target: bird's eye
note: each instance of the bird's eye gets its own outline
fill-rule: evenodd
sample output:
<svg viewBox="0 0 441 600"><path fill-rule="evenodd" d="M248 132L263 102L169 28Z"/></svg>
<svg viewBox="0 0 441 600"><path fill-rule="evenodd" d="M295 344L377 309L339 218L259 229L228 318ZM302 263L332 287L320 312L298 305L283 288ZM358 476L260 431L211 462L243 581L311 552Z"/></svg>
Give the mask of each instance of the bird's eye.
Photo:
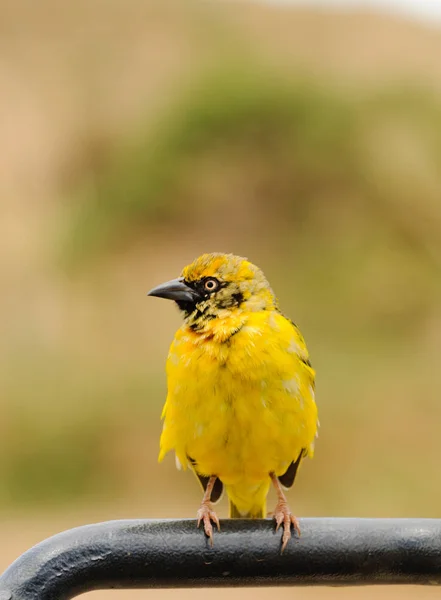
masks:
<svg viewBox="0 0 441 600"><path fill-rule="evenodd" d="M209 278L204 281L204 289L209 292L213 292L214 291L219 287L219 283L217 279L213 278Z"/></svg>

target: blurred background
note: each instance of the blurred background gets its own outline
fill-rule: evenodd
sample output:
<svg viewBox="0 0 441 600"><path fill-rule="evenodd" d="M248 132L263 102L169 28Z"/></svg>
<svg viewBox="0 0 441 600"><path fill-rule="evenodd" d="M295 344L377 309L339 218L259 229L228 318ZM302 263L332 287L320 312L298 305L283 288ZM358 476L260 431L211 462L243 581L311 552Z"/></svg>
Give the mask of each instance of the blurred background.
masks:
<svg viewBox="0 0 441 600"><path fill-rule="evenodd" d="M0 5L0 283L0 571L31 545L60 530L90 522L116 518L194 517L201 493L192 475L175 470L173 456L157 465L161 409L166 393L164 367L169 344L181 318L172 304L145 297L149 288L176 275L201 252L222 251L244 255L263 269L280 299L282 309L302 327L316 369L321 428L314 461L305 463L290 498L297 516L441 517L440 455L441 241L441 26L433 2L396 2L186 2L126 0L66 3L3 0ZM360 590L280 590L281 597L370 599L373 587ZM386 598L435 598L435 588L375 589ZM170 591L91 593L91 599L168 596ZM267 596L268 590L236 592L244 596ZM182 595L196 598L207 592L186 590ZM228 514L225 501L218 512Z"/></svg>

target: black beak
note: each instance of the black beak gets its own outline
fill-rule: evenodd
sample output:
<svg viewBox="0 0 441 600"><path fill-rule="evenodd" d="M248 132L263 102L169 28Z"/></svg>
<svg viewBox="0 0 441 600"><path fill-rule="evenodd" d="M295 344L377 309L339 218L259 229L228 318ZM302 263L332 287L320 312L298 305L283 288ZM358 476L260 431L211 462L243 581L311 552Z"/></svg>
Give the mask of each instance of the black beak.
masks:
<svg viewBox="0 0 441 600"><path fill-rule="evenodd" d="M169 299L179 302L188 302L193 303L197 298L197 292L194 290L185 283L183 279L179 278L162 284L150 290L147 295L150 296L154 296L162 298Z"/></svg>

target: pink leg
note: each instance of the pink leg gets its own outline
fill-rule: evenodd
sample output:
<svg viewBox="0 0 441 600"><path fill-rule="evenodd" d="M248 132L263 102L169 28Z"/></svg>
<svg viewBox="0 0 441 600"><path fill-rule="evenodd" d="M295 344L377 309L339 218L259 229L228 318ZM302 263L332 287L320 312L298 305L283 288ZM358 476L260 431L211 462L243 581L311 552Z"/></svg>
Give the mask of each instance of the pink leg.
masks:
<svg viewBox="0 0 441 600"><path fill-rule="evenodd" d="M281 552L283 552L291 536L291 524L300 537L300 527L297 519L291 512L280 483L277 477L273 474L271 474L271 479L276 490L278 501L273 515L276 522L276 532L283 523L282 547Z"/></svg>
<svg viewBox="0 0 441 600"><path fill-rule="evenodd" d="M212 520L216 525L218 530L220 530L220 524L216 513L212 509L210 498L213 487L217 478L216 476L212 476L209 481L200 507L197 513L198 520L197 524L198 528L203 521L205 534L209 537L211 546L213 543L213 528L211 522Z"/></svg>

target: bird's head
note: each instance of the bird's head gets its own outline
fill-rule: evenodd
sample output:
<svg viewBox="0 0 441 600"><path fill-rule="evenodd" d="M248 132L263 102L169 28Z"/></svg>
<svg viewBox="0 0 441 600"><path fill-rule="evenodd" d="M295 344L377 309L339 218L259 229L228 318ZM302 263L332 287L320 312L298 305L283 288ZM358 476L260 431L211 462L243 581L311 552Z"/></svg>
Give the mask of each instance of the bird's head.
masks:
<svg viewBox="0 0 441 600"><path fill-rule="evenodd" d="M202 328L203 324L211 320L231 317L232 313L249 311L270 310L276 308L276 301L273 293L262 271L246 259L232 254L213 253L202 255L189 265L184 268L180 277L153 288L148 295L171 299L175 301L184 314L187 321L195 329Z"/></svg>

